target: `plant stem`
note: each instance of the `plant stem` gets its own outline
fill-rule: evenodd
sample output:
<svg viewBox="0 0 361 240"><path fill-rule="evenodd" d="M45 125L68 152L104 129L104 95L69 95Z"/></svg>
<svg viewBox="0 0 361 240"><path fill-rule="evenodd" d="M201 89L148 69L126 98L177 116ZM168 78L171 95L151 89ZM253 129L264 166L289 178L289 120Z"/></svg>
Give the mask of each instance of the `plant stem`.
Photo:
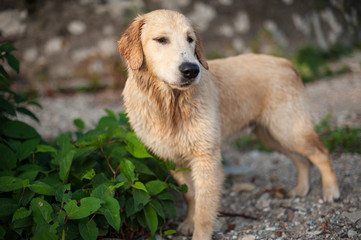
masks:
<svg viewBox="0 0 361 240"><path fill-rule="evenodd" d="M106 160L109 167L113 174L113 178L115 179L116 177L117 171L114 171L113 167L111 166L109 158L108 158L104 152L103 147L100 147L100 150L102 154Z"/></svg>

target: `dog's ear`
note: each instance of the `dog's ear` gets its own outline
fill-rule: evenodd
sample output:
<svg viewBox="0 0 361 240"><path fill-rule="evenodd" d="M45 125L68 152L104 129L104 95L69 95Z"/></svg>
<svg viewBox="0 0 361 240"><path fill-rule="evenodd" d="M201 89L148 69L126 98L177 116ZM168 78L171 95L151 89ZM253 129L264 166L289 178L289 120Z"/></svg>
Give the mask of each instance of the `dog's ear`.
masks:
<svg viewBox="0 0 361 240"><path fill-rule="evenodd" d="M131 24L128 28L122 35L119 41L118 42L118 50L121 55L127 60L131 69L136 70L140 68L142 66L144 57L143 55L143 51L141 41L141 30L144 23L145 22L142 16L138 16Z"/></svg>
<svg viewBox="0 0 361 240"><path fill-rule="evenodd" d="M209 69L208 64L205 57L202 43L201 42L200 36L194 25L193 26L194 32L196 36L196 46L195 53L197 57L197 58L204 68L208 70Z"/></svg>

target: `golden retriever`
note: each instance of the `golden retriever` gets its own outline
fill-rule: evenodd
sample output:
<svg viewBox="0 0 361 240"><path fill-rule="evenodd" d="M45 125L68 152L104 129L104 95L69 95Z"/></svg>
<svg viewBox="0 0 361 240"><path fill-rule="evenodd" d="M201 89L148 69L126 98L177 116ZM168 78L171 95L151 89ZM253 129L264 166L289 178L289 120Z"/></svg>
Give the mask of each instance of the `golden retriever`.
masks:
<svg viewBox="0 0 361 240"><path fill-rule="evenodd" d="M177 166L190 168L192 172L181 172L173 175L179 184L187 183L189 191L184 195L188 205L187 218L177 229L184 234L193 233L193 239L200 240L211 239L213 227L216 219L219 206L223 181L223 173L221 159L221 141L250 124L254 125L254 132L266 146L289 157L298 168L298 184L290 191L289 196L305 196L309 190L310 167L314 164L319 168L322 178L324 200L330 202L339 197L339 189L328 152L321 143L310 122L304 97L302 80L290 62L281 58L262 55L250 54L210 61L206 61L199 36L194 27L184 15L170 10L158 10L137 17L123 34L118 42L118 50L128 63L128 78L123 92L124 104L131 124L136 134L152 152L162 158L173 161Z"/></svg>

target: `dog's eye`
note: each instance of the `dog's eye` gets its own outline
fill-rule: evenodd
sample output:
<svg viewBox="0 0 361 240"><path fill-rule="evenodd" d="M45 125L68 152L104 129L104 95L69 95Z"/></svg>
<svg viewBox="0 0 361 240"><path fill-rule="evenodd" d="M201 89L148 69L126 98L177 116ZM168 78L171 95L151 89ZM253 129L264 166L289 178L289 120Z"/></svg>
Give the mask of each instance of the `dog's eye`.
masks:
<svg viewBox="0 0 361 240"><path fill-rule="evenodd" d="M165 37L160 37L158 38L154 38L153 40L157 41L158 43L165 44L166 44L170 41Z"/></svg>
<svg viewBox="0 0 361 240"><path fill-rule="evenodd" d="M190 44L191 43L194 41L193 38L192 38L189 36L187 36L187 40Z"/></svg>

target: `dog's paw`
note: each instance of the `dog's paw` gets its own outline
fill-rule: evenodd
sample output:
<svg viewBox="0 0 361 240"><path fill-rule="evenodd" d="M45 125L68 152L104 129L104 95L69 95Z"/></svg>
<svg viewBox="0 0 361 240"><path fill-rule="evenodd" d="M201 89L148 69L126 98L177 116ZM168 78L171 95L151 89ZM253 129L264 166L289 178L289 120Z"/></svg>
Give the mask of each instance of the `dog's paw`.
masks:
<svg viewBox="0 0 361 240"><path fill-rule="evenodd" d="M309 187L305 186L297 186L291 190L288 194L289 197L293 198L299 196L301 197L306 196L309 191Z"/></svg>
<svg viewBox="0 0 361 240"><path fill-rule="evenodd" d="M177 232L181 233L183 235L191 235L193 233L194 229L194 223L190 221L186 220L184 222L180 223L177 229Z"/></svg>
<svg viewBox="0 0 361 240"><path fill-rule="evenodd" d="M340 193L339 188L337 184L331 184L333 185L324 186L323 189L323 200L326 202L333 202L335 200L340 198Z"/></svg>

